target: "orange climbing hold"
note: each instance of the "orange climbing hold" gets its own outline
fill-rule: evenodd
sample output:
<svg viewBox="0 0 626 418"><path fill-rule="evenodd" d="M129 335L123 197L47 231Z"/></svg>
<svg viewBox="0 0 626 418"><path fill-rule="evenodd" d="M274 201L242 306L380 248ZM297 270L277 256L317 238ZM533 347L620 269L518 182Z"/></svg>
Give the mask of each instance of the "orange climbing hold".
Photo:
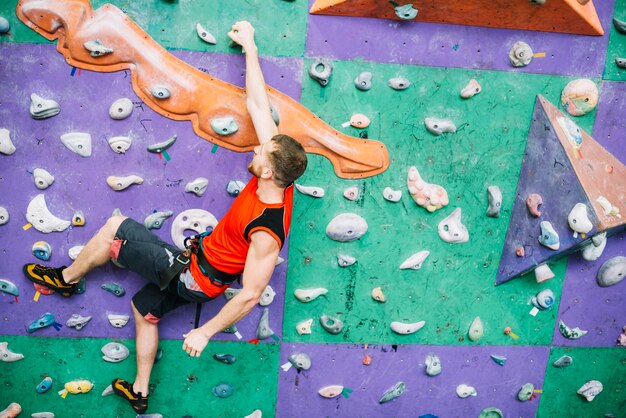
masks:
<svg viewBox="0 0 626 418"><path fill-rule="evenodd" d="M217 145L239 152L251 151L258 143L251 118L246 110L246 95L243 89L210 76L176 58L156 42L117 7L107 3L95 11L88 0L19 0L15 12L23 23L50 41L58 39L57 49L71 66L99 72L130 70L134 92L153 110L171 119L190 121L197 135ZM387 148L381 142L347 136L330 127L298 102L271 87L267 87L270 103L280 118L279 132L292 136L302 144L307 152L323 155L331 161L337 176L344 178L359 178L373 176L386 170L389 164ZM223 135L217 134L211 126L211 121L227 118L238 128Z"/></svg>
<svg viewBox="0 0 626 418"><path fill-rule="evenodd" d="M542 4L535 4L527 0L512 1L508 0L422 0L413 2L413 7L418 10L416 17L409 20L416 21L491 27L602 36L604 32L592 1L582 4L577 0L550 0ZM316 0L310 10L312 14L383 18L401 20L406 20L396 14L394 6L389 1L371 0ZM410 4L411 0L396 3L404 5Z"/></svg>

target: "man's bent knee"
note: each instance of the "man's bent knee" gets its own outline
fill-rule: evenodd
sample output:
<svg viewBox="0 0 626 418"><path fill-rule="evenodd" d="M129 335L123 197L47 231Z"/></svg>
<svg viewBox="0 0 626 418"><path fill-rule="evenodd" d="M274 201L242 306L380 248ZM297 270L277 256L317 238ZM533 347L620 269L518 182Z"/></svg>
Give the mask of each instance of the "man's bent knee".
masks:
<svg viewBox="0 0 626 418"><path fill-rule="evenodd" d="M146 321L151 324L157 325L161 318L159 318L155 316L149 312L145 315L142 314L135 306L134 302L131 299L131 304L135 319L136 324L138 324L142 321Z"/></svg>
<svg viewBox="0 0 626 418"><path fill-rule="evenodd" d="M119 215L117 216L112 216L108 219L104 225L101 230L107 237L113 239L122 222L128 217Z"/></svg>

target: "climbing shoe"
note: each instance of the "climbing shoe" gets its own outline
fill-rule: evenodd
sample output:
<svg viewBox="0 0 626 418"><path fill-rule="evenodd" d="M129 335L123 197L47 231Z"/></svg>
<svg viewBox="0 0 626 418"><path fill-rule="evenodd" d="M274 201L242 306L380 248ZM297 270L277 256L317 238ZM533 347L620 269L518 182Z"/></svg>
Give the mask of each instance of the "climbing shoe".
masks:
<svg viewBox="0 0 626 418"><path fill-rule="evenodd" d="M67 297L72 295L79 284L67 284L63 278L62 271L65 267L65 266L58 268L52 268L37 264L27 264L23 266L23 272L28 279L32 282L51 289Z"/></svg>
<svg viewBox="0 0 626 418"><path fill-rule="evenodd" d="M148 405L148 396L142 396L141 391L138 395L134 392L132 384L122 379L117 378L112 381L112 386L114 393L128 401L132 407L138 414L142 414L146 412Z"/></svg>

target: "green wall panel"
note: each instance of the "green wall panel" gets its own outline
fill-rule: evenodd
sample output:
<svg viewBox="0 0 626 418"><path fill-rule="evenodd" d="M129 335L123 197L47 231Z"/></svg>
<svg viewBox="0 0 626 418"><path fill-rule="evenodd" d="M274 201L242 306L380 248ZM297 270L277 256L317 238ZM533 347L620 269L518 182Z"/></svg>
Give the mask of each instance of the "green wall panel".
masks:
<svg viewBox="0 0 626 418"><path fill-rule="evenodd" d="M258 46L262 55L303 57L306 37L307 2L267 1L262 0L230 2L215 0L182 0L178 1L120 0L107 1L103 0L95 0L91 3L95 9L107 3L113 4L123 11L161 45L167 48L214 52L239 52L240 49L229 48L230 38L226 35L234 22L244 19L250 21L256 29ZM0 3L0 14L8 19L11 25L11 36L0 36L1 42L48 43L46 39L27 27L17 17L14 11L18 0L8 0ZM196 33L197 22L203 26L217 38L217 45L210 45L200 40Z"/></svg>
<svg viewBox="0 0 626 418"><path fill-rule="evenodd" d="M537 416L546 418L553 417L599 417L608 416L621 417L626 416L626 351L622 347L610 348L575 348L553 347L548 361L541 400ZM599 380L603 385L603 390L591 403L576 393L589 380ZM551 364L563 355L568 355L573 358L573 362L569 367L561 369L555 367Z"/></svg>
<svg viewBox="0 0 626 418"><path fill-rule="evenodd" d="M302 103L342 132L358 137L358 129L340 126L355 113L364 113L371 118L368 136L386 143L392 161L388 170L372 179L345 180L335 177L330 162L319 156L310 156L310 167L299 184L325 187L326 196L320 200L297 193L292 226L284 328L285 340L307 342L470 344L466 334L474 317L479 315L485 327L485 335L478 343L496 345L545 345L551 342L556 311L541 312L535 317L530 316L529 299L544 288L551 288L559 297L566 264L564 259L552 265L557 278L540 285L530 276L495 287L494 280L507 228L537 91L558 105L561 90L571 79L551 76L438 68L411 67L353 62L335 62L329 87L324 89L307 77L303 82ZM426 181L444 186L449 193L450 205L431 214L415 204L408 193L406 179L408 168L415 164ZM335 216L344 212L354 212L364 217L369 225L368 233L357 242L341 243L330 240L325 234L326 225ZM457 207L463 208L463 222L470 231L470 243L448 245L437 235L437 224ZM433 136L425 128L423 121L428 116L453 119L459 129L456 134ZM500 218L486 217L487 186L497 184L503 190L503 208ZM321 314L338 315L345 323L344 332L338 335L327 334L317 321ZM326 287L329 293L308 304L301 303L292 295L296 288ZM425 328L412 335L396 335L388 328L392 321L415 322L426 320ZM420 249L432 252L420 270L399 270L400 263ZM460 99L459 92L473 76L483 85L483 92L469 100ZM373 72L373 88L365 93L356 89L352 81L362 71ZM404 76L414 83L406 90L397 92L386 85L388 78ZM300 336L296 333L295 324L308 318L314 318L313 334ZM404 191L399 203L386 202L381 192L387 186ZM356 257L359 262L347 268L338 268L336 255L340 252ZM342 194L344 189L356 185L363 193L356 203L345 199ZM369 292L380 285L388 300L383 304L373 301ZM590 131L595 117L593 113L577 119L583 129ZM521 337L516 341L502 333L508 325Z"/></svg>
<svg viewBox="0 0 626 418"><path fill-rule="evenodd" d="M607 80L624 81L626 80L626 70L618 67L615 62L615 58L626 58L626 34L619 33L611 22L610 29L610 33L609 42L607 50L606 64L604 72L603 79ZM614 12L614 17L622 21L626 21L626 0L616 0Z"/></svg>
<svg viewBox="0 0 626 418"><path fill-rule="evenodd" d="M107 363L102 358L101 348L111 339L61 338L46 338L11 336L0 336L0 341L8 341L10 350L24 354L25 358L14 363L0 363L0 403L4 409L11 401L22 404L23 416L45 411L53 412L57 418L72 417L103 417L102 411L107 411L105 416L132 417L137 416L126 401L114 395L102 397L101 393L116 376L133 382L135 374L135 340L115 340L127 346L131 352L130 358L118 363ZM160 413L166 417L189 415L197 417L244 417L256 409L261 409L264 416L274 416L276 406L279 353L279 344L260 344L256 346L241 342L211 342L200 358L191 358L181 349L182 341L162 340L159 345L163 350L163 357L154 367L151 382L155 387L149 401L149 413ZM86 379L95 384L88 394L68 394L64 400L58 393L65 383L77 379ZM233 395L224 399L214 396L210 390L221 382L230 383L235 389ZM237 356L237 361L230 366L212 359L213 353L229 353ZM47 375L53 379L52 389L43 394L36 393L36 387Z"/></svg>

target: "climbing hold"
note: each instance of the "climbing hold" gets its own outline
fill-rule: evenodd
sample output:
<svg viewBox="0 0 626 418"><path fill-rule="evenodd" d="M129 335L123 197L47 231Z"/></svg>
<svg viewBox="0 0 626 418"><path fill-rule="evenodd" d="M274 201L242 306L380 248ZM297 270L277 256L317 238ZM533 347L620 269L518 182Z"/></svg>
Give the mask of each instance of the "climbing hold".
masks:
<svg viewBox="0 0 626 418"><path fill-rule="evenodd" d="M568 216L568 223L570 227L574 232L573 236L577 239L578 233L585 234L589 233L593 228L593 223L589 220L586 205L582 203L577 203L574 207L570 212Z"/></svg>
<svg viewBox="0 0 626 418"><path fill-rule="evenodd" d="M151 214L146 217L144 221L144 226L149 230L155 229L159 229L163 226L164 221L173 215L173 211L159 211Z"/></svg>
<svg viewBox="0 0 626 418"><path fill-rule="evenodd" d="M616 58L615 61L616 65L620 68L626 68L626 58Z"/></svg>
<svg viewBox="0 0 626 418"><path fill-rule="evenodd" d="M449 120L444 119L440 119L429 117L425 118L424 122L428 131L434 135L438 136L444 133L455 133L457 129L455 124Z"/></svg>
<svg viewBox="0 0 626 418"><path fill-rule="evenodd" d="M461 398L466 398L470 396L477 396L477 393L475 388L464 384L460 384L462 385L457 386L456 391L457 396Z"/></svg>
<svg viewBox="0 0 626 418"><path fill-rule="evenodd" d="M40 413L35 413L31 414L31 418L53 418L55 417L54 413L50 412L38 412Z"/></svg>
<svg viewBox="0 0 626 418"><path fill-rule="evenodd" d="M113 326L117 328L121 328L127 324L130 318L128 315L118 314L108 314L107 316L109 323Z"/></svg>
<svg viewBox="0 0 626 418"><path fill-rule="evenodd" d="M65 393L79 394L80 393L88 393L93 387L93 383L87 380L81 379L79 380L74 380L66 383L64 386Z"/></svg>
<svg viewBox="0 0 626 418"><path fill-rule="evenodd" d="M403 90L409 87L411 84L409 80L405 78L401 77L396 77L388 80L387 83L388 86L395 90Z"/></svg>
<svg viewBox="0 0 626 418"><path fill-rule="evenodd" d="M412 165L409 169L407 177L407 183L409 192L416 204L424 208L430 212L432 212L445 206L448 204L448 196L446 190L441 186L425 182L421 177L416 167Z"/></svg>
<svg viewBox="0 0 626 418"><path fill-rule="evenodd" d="M603 386L601 382L596 380L590 380L583 385L577 392L577 393L583 397L589 402L593 401L596 396L603 390Z"/></svg>
<svg viewBox="0 0 626 418"><path fill-rule="evenodd" d="M276 294L276 293L270 285L267 285L264 290L261 296L259 303L260 306L266 306L270 305L273 301Z"/></svg>
<svg viewBox="0 0 626 418"><path fill-rule="evenodd" d="M413 4L404 4L406 5L399 6L395 6L394 9L396 16L403 20L410 20L414 19L417 15L418 14L418 10L413 7Z"/></svg>
<svg viewBox="0 0 626 418"><path fill-rule="evenodd" d="M105 47L100 40L97 39L95 40L88 41L83 44L84 48L90 51L90 55L93 57L98 57L106 55L114 52L113 49Z"/></svg>
<svg viewBox="0 0 626 418"><path fill-rule="evenodd" d="M50 295L55 293L55 291L51 289L41 285L37 283L33 283L33 286L36 292L38 292L43 295Z"/></svg>
<svg viewBox="0 0 626 418"><path fill-rule="evenodd" d="M467 228L461 223L462 211L460 207L454 210L450 215L442 220L438 225L438 234L443 241L450 243L461 243L469 241L469 234Z"/></svg>
<svg viewBox="0 0 626 418"><path fill-rule="evenodd" d="M177 135L172 136L166 140L156 144L153 144L147 147L147 151L153 153L161 153L167 150L168 149L175 143L177 139Z"/></svg>
<svg viewBox="0 0 626 418"><path fill-rule="evenodd" d="M560 247L559 235L554 229L549 221L542 221L540 224L541 230L541 234L538 238L539 242L546 247L557 251Z"/></svg>
<svg viewBox="0 0 626 418"><path fill-rule="evenodd" d="M564 355L560 357L560 358L553 362L553 366L559 368L563 368L567 367L572 364L573 360L571 356L565 355Z"/></svg>
<svg viewBox="0 0 626 418"><path fill-rule="evenodd" d="M215 353L213 356L214 359L220 362L227 364L233 364L236 360L236 356L232 354L221 354Z"/></svg>
<svg viewBox="0 0 626 418"><path fill-rule="evenodd" d="M488 198L489 204L487 210L487 216L492 217L499 217L502 201L502 194L500 188L497 186L488 186Z"/></svg>
<svg viewBox="0 0 626 418"><path fill-rule="evenodd" d="M136 175L129 175L131 176L121 177L111 176L107 177L107 183L112 189L116 191L120 191L125 189L134 184L142 184L144 180L140 177Z"/></svg>
<svg viewBox="0 0 626 418"><path fill-rule="evenodd" d="M618 208L611 203L608 199L603 196L599 196L596 200L602 207L604 215L610 215L615 216L619 218L621 218L620 212L619 208Z"/></svg>
<svg viewBox="0 0 626 418"><path fill-rule="evenodd" d="M626 346L626 327L625 325L622 329L622 333L618 336L617 341L618 345L622 346Z"/></svg>
<svg viewBox="0 0 626 418"><path fill-rule="evenodd" d="M474 318L474 319L470 326L468 334L469 339L474 342L479 340L482 337L483 333L483 326L482 322L478 316Z"/></svg>
<svg viewBox="0 0 626 418"><path fill-rule="evenodd" d="M531 399L535 389L533 384L531 383L527 383L522 386L517 396L520 401L528 401Z"/></svg>
<svg viewBox="0 0 626 418"><path fill-rule="evenodd" d="M442 369L441 361L437 355L430 351L427 355L425 362L426 367L425 371L428 376L435 376L441 373Z"/></svg>
<svg viewBox="0 0 626 418"><path fill-rule="evenodd" d="M228 194L234 197L238 196L240 193L245 187L245 183L239 180L232 180L228 182L226 189Z"/></svg>
<svg viewBox="0 0 626 418"><path fill-rule="evenodd" d="M357 200L359 196L359 190L357 187L353 186L348 188L344 190L343 194L346 199L353 201Z"/></svg>
<svg viewBox="0 0 626 418"><path fill-rule="evenodd" d="M478 418L503 418L504 416L503 412L499 409L495 407L489 407L484 409L483 409L479 415ZM542 3L546 0L531 0L531 4L534 1L538 2L538 4L544 4Z"/></svg>
<svg viewBox="0 0 626 418"><path fill-rule="evenodd" d="M382 193L384 198L388 201L393 202L397 202L401 200L402 195L402 191L400 190L394 190L389 187L385 187L387 188L384 188Z"/></svg>
<svg viewBox="0 0 626 418"><path fill-rule="evenodd" d="M525 253L525 250L523 246L518 246L515 251L517 256L520 257L524 257Z"/></svg>
<svg viewBox="0 0 626 418"><path fill-rule="evenodd" d="M32 252L35 257L39 259L44 261L48 261L51 256L52 248L50 244L44 241L38 241L33 244L32 248Z"/></svg>
<svg viewBox="0 0 626 418"><path fill-rule="evenodd" d="M405 383L401 381L385 391L379 400L380 404L388 402L398 397L404 393L405 387Z"/></svg>
<svg viewBox="0 0 626 418"><path fill-rule="evenodd" d="M223 117L221 118L216 118L211 120L211 126L215 133L219 134L224 136L232 134L238 131L239 127L232 117Z"/></svg>
<svg viewBox="0 0 626 418"><path fill-rule="evenodd" d="M219 398L227 398L235 392L235 389L231 384L227 383L220 383L220 384L214 387L212 391L214 395L218 397Z"/></svg>
<svg viewBox="0 0 626 418"><path fill-rule="evenodd" d="M537 309L544 310L550 309L553 305L555 301L555 297L553 293L550 289L545 289L541 291L535 296L531 298L531 302Z"/></svg>
<svg viewBox="0 0 626 418"><path fill-rule="evenodd" d="M10 135L10 131L5 128L0 128L0 153L7 155L13 154L16 150L16 149L11 140Z"/></svg>
<svg viewBox="0 0 626 418"><path fill-rule="evenodd" d="M35 320L28 326L27 331L28 333L32 333L40 329L50 326L54 326L58 331L60 328L60 324L57 323L53 314L49 313L45 313L40 317Z"/></svg>
<svg viewBox="0 0 626 418"><path fill-rule="evenodd" d="M569 82L562 91L561 98L561 103L564 108L570 115L577 116L585 115L593 110L597 106L599 95L598 89L595 83L589 79L577 79Z"/></svg>
<svg viewBox="0 0 626 418"><path fill-rule="evenodd" d="M91 135L88 133L75 132L72 132L61 135L60 139L63 144L69 149L73 152L83 157L87 157L91 156L92 150L92 146Z"/></svg>
<svg viewBox="0 0 626 418"><path fill-rule="evenodd" d="M8 222L10 218L8 211L5 207L0 206L0 225L4 225L4 224L8 223Z"/></svg>
<svg viewBox="0 0 626 418"><path fill-rule="evenodd" d="M8 20L5 18L1 16L0 17L0 34L4 34L9 32L10 28L10 24Z"/></svg>
<svg viewBox="0 0 626 418"><path fill-rule="evenodd" d="M277 127L280 123L280 119L279 115L277 111L272 105L270 102L270 112L273 120L276 126L277 124Z"/></svg>
<svg viewBox="0 0 626 418"><path fill-rule="evenodd" d="M332 72L332 65L327 61L320 59L318 59L313 62L309 68L308 73L311 78L315 80L324 88L328 83Z"/></svg>
<svg viewBox="0 0 626 418"><path fill-rule="evenodd" d="M533 57L533 51L529 45L522 41L517 41L511 48L509 52L509 59L511 64L515 67L520 67L528 65L531 61Z"/></svg>
<svg viewBox="0 0 626 418"><path fill-rule="evenodd" d="M53 215L48 209L46 204L44 194L40 194L32 199L27 208L26 218L33 226L37 230L44 233L49 233L55 231L60 232L68 228L71 224L71 222L62 220Z"/></svg>
<svg viewBox="0 0 626 418"><path fill-rule="evenodd" d="M547 264L543 264L538 266L537 266L534 271L536 280L537 283L541 283L555 277L555 275Z"/></svg>
<svg viewBox="0 0 626 418"><path fill-rule="evenodd" d="M250 414L244 417L245 418L262 418L262 411L258 409L256 409ZM286 0L289 1L293 1L291 0Z"/></svg>
<svg viewBox="0 0 626 418"><path fill-rule="evenodd" d="M317 287L310 289L296 289L293 293L296 298L301 302L310 302L316 299L320 296L328 293L328 289L321 287Z"/></svg>
<svg viewBox="0 0 626 418"><path fill-rule="evenodd" d="M622 281L626 276L626 257L622 256L616 256L604 262L598 271L597 276L597 283L602 287L606 287L614 285Z"/></svg>
<svg viewBox="0 0 626 418"><path fill-rule="evenodd" d="M589 331L581 330L581 329L577 327L572 329L567 326L562 320L559 320L559 330L562 335L566 338L571 339L577 339L585 335Z"/></svg>
<svg viewBox="0 0 626 418"><path fill-rule="evenodd" d="M78 210L79 211L76 211L72 217L72 218L71 222L73 226L84 226L86 222L84 214L82 211Z"/></svg>
<svg viewBox="0 0 626 418"><path fill-rule="evenodd" d="M323 314L319 319L322 326L326 331L332 334L339 334L342 330L344 325L342 321L338 318L333 316Z"/></svg>
<svg viewBox="0 0 626 418"><path fill-rule="evenodd" d="M125 295L125 291L123 287L117 283L113 282L106 282L101 285L101 289L102 289L111 293L118 297L121 297Z"/></svg>
<svg viewBox="0 0 626 418"><path fill-rule="evenodd" d="M206 192L208 185L208 179L203 177L199 177L186 184L185 188L185 192L190 192L200 197Z"/></svg>
<svg viewBox="0 0 626 418"><path fill-rule="evenodd" d="M364 91L370 90L372 86L372 82L371 81L372 77L372 73L370 72L364 71L366 72L362 72L355 78L354 82L357 89Z"/></svg>
<svg viewBox="0 0 626 418"><path fill-rule="evenodd" d="M51 387L53 382L51 377L47 376L37 385L36 390L39 393L44 393L48 391Z"/></svg>
<svg viewBox="0 0 626 418"><path fill-rule="evenodd" d="M325 193L324 189L320 187L310 186L303 186L299 184L295 184L296 189L301 193L307 195L318 198L324 197Z"/></svg>
<svg viewBox="0 0 626 418"><path fill-rule="evenodd" d="M352 265L356 263L357 259L351 256L343 254L337 254L337 262L340 267L347 267Z"/></svg>
<svg viewBox="0 0 626 418"><path fill-rule="evenodd" d="M11 402L3 411L0 411L0 417L7 418L13 418L18 416L22 411L21 405L15 402Z"/></svg>
<svg viewBox="0 0 626 418"><path fill-rule="evenodd" d="M112 103L109 109L109 116L113 119L117 120L121 120L125 119L131 115L133 111L133 104L131 100L127 98L121 98Z"/></svg>
<svg viewBox="0 0 626 418"><path fill-rule="evenodd" d="M506 362L507 358L503 356L491 355L490 356L493 361L501 366L504 366Z"/></svg>
<svg viewBox="0 0 626 418"><path fill-rule="evenodd" d="M429 251L424 250L413 254L400 265L400 269L406 269L419 270L422 266L423 263L430 253Z"/></svg>
<svg viewBox="0 0 626 418"><path fill-rule="evenodd" d="M375 300L379 302L383 303L386 301L384 293L382 291L381 287L375 287L372 291L371 293L371 297Z"/></svg>
<svg viewBox="0 0 626 418"><path fill-rule="evenodd" d="M237 329L236 325L232 325L228 327L227 327L222 330L222 332L230 334L236 334L238 333L238 329Z"/></svg>
<svg viewBox="0 0 626 418"><path fill-rule="evenodd" d="M368 229L368 225L364 218L354 213L343 213L338 215L330 221L326 228L326 235L333 240L341 242L349 242L357 240L365 234Z"/></svg>
<svg viewBox="0 0 626 418"><path fill-rule="evenodd" d="M584 260L590 261L594 261L598 259L602 254L606 246L607 239L606 238L606 232L603 232L592 237L589 243L582 248L581 253Z"/></svg>
<svg viewBox="0 0 626 418"><path fill-rule="evenodd" d="M227 301L231 299L236 295L242 291L242 289L240 288L234 288L230 287L225 290L223 294Z"/></svg>
<svg viewBox="0 0 626 418"><path fill-rule="evenodd" d="M24 358L24 355L19 353L12 352L8 347L8 342L0 342L0 360L4 362L13 362L18 361Z"/></svg>
<svg viewBox="0 0 626 418"><path fill-rule="evenodd" d="M44 169L40 168L36 168L33 172L33 176L35 185L38 189L43 190L49 187L53 183L55 179L49 172Z"/></svg>
<svg viewBox="0 0 626 418"><path fill-rule="evenodd" d="M268 338L274 334L274 333L270 327L269 322L269 309L264 307L263 313L259 321L256 332L256 337L260 340Z"/></svg>
<svg viewBox="0 0 626 418"><path fill-rule="evenodd" d="M333 398L338 396L343 393L344 387L345 386L337 385L330 385L332 386L327 386L320 389L318 392L322 397L329 398Z"/></svg>
<svg viewBox="0 0 626 418"><path fill-rule="evenodd" d="M296 325L296 331L297 331L299 335L307 334L311 334L311 326L313 322L313 318L311 318L304 321L302 321Z"/></svg>
<svg viewBox="0 0 626 418"><path fill-rule="evenodd" d="M0 291L1 291L14 296L19 296L19 291L16 285L10 281L6 279L0 279Z"/></svg>
<svg viewBox="0 0 626 418"><path fill-rule="evenodd" d="M482 89L479 83L475 79L471 79L467 85L462 89L460 94L463 99L467 99L472 97L482 91Z"/></svg>
<svg viewBox="0 0 626 418"><path fill-rule="evenodd" d="M188 209L178 214L174 220L171 227L171 237L173 242L181 251L185 250L184 240L185 238L185 231L192 230L198 234L200 234L211 231L214 229L218 222L214 215L207 211L202 209Z"/></svg>
<svg viewBox="0 0 626 418"><path fill-rule="evenodd" d="M51 99L46 99L34 93L30 95L31 101L30 109L29 109L31 116L35 119L40 120L52 117L60 113L61 109L59 104L55 101Z"/></svg>
<svg viewBox="0 0 626 418"><path fill-rule="evenodd" d="M399 334L406 335L414 333L418 331L425 325L425 321L421 321L414 323L407 323L395 321L390 324L391 329L395 332Z"/></svg>
<svg viewBox="0 0 626 418"><path fill-rule="evenodd" d="M100 349L103 354L103 360L114 363L120 362L124 360L129 357L129 349L122 344L117 342L109 342Z"/></svg>
<svg viewBox="0 0 626 418"><path fill-rule="evenodd" d="M577 154L577 158L582 158L580 154L580 149L583 141L582 134L580 129L573 121L566 117L558 116L557 121L560 127L564 132L566 137L570 143L572 147Z"/></svg>
<svg viewBox="0 0 626 418"><path fill-rule="evenodd" d="M72 260L76 260L76 259L84 247L79 245L80 246L75 246L71 247L68 251L68 255Z"/></svg>
<svg viewBox="0 0 626 418"><path fill-rule="evenodd" d="M89 316L84 317L79 314L72 314L71 316L65 324L69 327L73 327L78 331L80 331L92 318L93 317Z"/></svg>
<svg viewBox="0 0 626 418"><path fill-rule="evenodd" d="M85 293L86 289L86 281L85 277L82 277L79 281L74 291L74 294L81 294Z"/></svg>
<svg viewBox="0 0 626 418"><path fill-rule="evenodd" d="M298 370L306 370L310 369L311 365L311 360L309 355L305 353L295 353L288 357L289 362Z"/></svg>
<svg viewBox="0 0 626 418"><path fill-rule="evenodd" d="M168 99L171 95L171 93L169 89L163 86L156 86L150 90L151 94L154 98L161 100L164 99Z"/></svg>
<svg viewBox="0 0 626 418"><path fill-rule="evenodd" d="M370 355L366 355L363 360L362 363L363 365L367 365L367 366L371 365L372 361L372 357Z"/></svg>
<svg viewBox="0 0 626 418"><path fill-rule="evenodd" d="M199 23L197 23L196 27L196 31L200 39L206 43L215 45L217 42L216 38L209 32Z"/></svg>
<svg viewBox="0 0 626 418"><path fill-rule="evenodd" d="M613 18L613 23L616 30L621 33L626 34L626 21L622 21L617 19L618 18Z"/></svg>
<svg viewBox="0 0 626 418"><path fill-rule="evenodd" d="M356 128L358 128L362 129L368 127L370 124L370 120L366 115L362 114L358 113L360 114L354 114L350 119L350 125Z"/></svg>

